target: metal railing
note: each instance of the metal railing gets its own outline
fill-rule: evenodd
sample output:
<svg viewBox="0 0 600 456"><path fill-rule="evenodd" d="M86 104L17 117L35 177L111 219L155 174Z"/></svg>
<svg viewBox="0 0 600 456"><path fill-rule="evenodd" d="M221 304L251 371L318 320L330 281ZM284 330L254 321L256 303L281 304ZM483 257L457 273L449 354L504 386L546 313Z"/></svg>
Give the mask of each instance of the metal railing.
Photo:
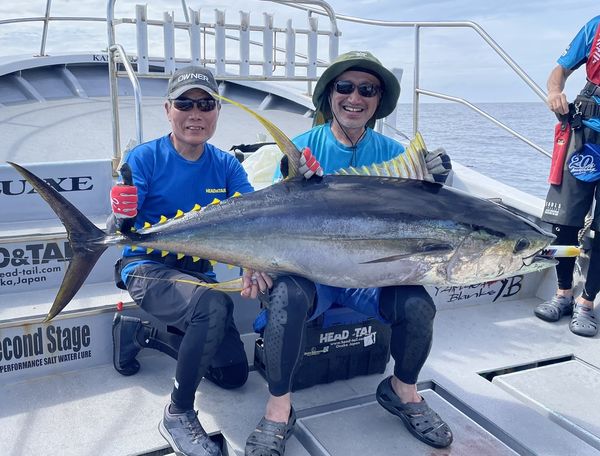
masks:
<svg viewBox="0 0 600 456"><path fill-rule="evenodd" d="M407 28L414 28L414 60L413 97L413 136L418 131L419 119L420 95L423 95L463 104L544 155L551 158L552 154L476 106L465 99L424 89L420 87L421 28L468 28L474 30L508 66L542 101L546 102L546 94L527 74L501 47L481 26L474 22L468 21L424 21L420 22L400 21L388 21L364 19L351 16L336 14L336 20L378 27ZM309 11L316 14L329 15L329 11L325 11L300 5L290 5L290 0L269 0L277 3L284 4Z"/></svg>
<svg viewBox="0 0 600 456"><path fill-rule="evenodd" d="M251 25L249 13L240 12L240 23L227 24L224 11L215 10L215 22L200 22L200 11L187 7L185 0L181 0L186 22L175 22L172 13L164 13L162 21L148 19L146 5L137 5L135 19L115 19L114 8L117 0L107 0L107 32L109 56L109 71L112 114L113 148L113 167L115 171L121 159L119 108L119 99L117 87L117 77L127 76L132 83L136 106L136 137L139 144L143 141L143 133L141 105L142 96L137 77L168 78L178 66L189 64L212 67L216 79L308 81L316 81L318 77L317 69L326 67L338 54L339 32L334 14L327 3L321 0L308 0L301 2L320 6L326 10L329 18L329 30L319 29L318 20L309 13L307 29L293 28L289 19L285 28L273 27L273 15L265 13L263 25ZM123 46L117 42L116 27L124 23L136 25L136 46L135 71ZM148 26L160 27L163 32L163 53L158 57L150 58L148 43ZM189 38L189 58L182 58L175 55L175 29L186 30ZM328 41L328 59L318 58L319 37L326 37ZM226 58L226 43L229 40L237 44L238 58ZM305 36L307 50L305 54L296 50L297 36ZM259 47L262 52L262 59L250 59L250 45ZM214 50L214 58L207 56L207 43L209 39ZM285 46L277 46L277 35L284 35ZM261 41L250 40L250 32L261 35ZM275 75L276 68L281 68L283 74ZM125 65L125 72L119 71L119 64ZM236 71L227 71L227 66L236 68ZM257 73L250 70L257 67L261 70ZM284 56L283 60L278 59L278 53ZM298 74L299 67L306 73ZM289 0L290 4L299 2L295 0ZM156 61L152 69L151 61ZM228 31L236 31L229 35Z"/></svg>
<svg viewBox="0 0 600 456"><path fill-rule="evenodd" d="M41 57L47 56L46 51L46 47L49 25L52 22L105 22L106 18L102 17L82 16L51 16L51 12L52 0L46 0L45 12L44 16L8 19L0 20L0 25L33 22L42 22L42 34L38 56Z"/></svg>
<svg viewBox="0 0 600 456"><path fill-rule="evenodd" d="M413 134L419 129L421 95L462 104L506 131L539 152L550 158L551 154L519 133L465 99L425 89L420 86L421 60L421 29L426 28L467 28L475 31L506 64L544 102L547 95L527 74L492 38L483 28L476 23L468 21L444 22L426 21L418 22L373 20L338 14L323 0L261 0L267 2L275 3L307 11L309 15L315 14L327 16L330 23L329 33L333 40L330 46L330 61L337 53L337 39L340 35L338 26L340 22L349 22L377 27L408 28L414 29L414 65L412 117ZM46 0L45 14L43 16L0 20L0 25L30 22L42 22L43 26L39 55L45 56L48 31L51 22L67 21L78 22L107 22L109 42L108 51L116 56L122 53L111 47L115 44L113 14L115 0L108 0L107 15L109 21L105 18L81 16L63 17L51 15L52 0ZM196 20L193 13L187 6L186 0L181 0L182 9L186 22L173 22L173 28L182 28L190 30ZM273 56L278 53L286 53L286 49L275 42L271 51ZM123 62L123 54L119 60L125 65L125 71L118 75L131 77L131 73ZM311 57L307 54L297 52L295 57L306 61ZM287 37L292 34L289 29L276 29L273 33L284 33ZM119 23L135 24L137 19L119 19ZM225 39L240 41L240 37L225 33ZM328 63L323 60L317 60L315 67L324 67ZM161 25L166 21L147 21L147 25ZM274 66L280 65L285 66L285 62L281 62L273 57L272 62ZM255 79L278 79L273 76L254 76ZM311 91L311 83L316 77L307 77L309 94ZM248 40L249 45L258 46L264 44L254 40ZM118 123L118 111L113 122ZM204 29L205 34L215 34ZM235 79L235 76L228 75L228 78ZM246 23L243 16L242 24ZM247 79L252 75L245 75ZM141 103L141 94L138 95ZM120 148L120 144L114 147Z"/></svg>

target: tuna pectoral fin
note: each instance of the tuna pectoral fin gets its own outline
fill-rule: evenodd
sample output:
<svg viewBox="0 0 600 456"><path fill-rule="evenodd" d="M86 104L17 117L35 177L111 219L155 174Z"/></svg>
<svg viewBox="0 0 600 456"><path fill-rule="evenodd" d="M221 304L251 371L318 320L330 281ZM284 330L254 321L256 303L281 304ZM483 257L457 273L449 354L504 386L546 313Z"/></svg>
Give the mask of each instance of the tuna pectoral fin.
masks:
<svg viewBox="0 0 600 456"><path fill-rule="evenodd" d="M28 170L14 163L7 162L12 166L30 183L37 192L51 207L66 228L67 234L73 254L72 258L60 288L45 321L49 321L65 307L82 285L98 259L109 245L106 241L107 237L105 233L97 227L66 199L44 181Z"/></svg>
<svg viewBox="0 0 600 456"><path fill-rule="evenodd" d="M268 131L276 142L282 153L283 153L289 158L288 165L289 169L288 174L288 178L291 178L300 174L298 170L301 153L287 135L274 124L254 111L244 105L221 95L215 94L220 99L230 103L246 111L258 120Z"/></svg>
<svg viewBox="0 0 600 456"><path fill-rule="evenodd" d="M435 254L434 255L447 253L452 251L453 249L452 245L444 243L433 243L429 244L422 245L411 252L379 258L374 260L367 261L360 264L365 264L384 263L391 262L412 257Z"/></svg>

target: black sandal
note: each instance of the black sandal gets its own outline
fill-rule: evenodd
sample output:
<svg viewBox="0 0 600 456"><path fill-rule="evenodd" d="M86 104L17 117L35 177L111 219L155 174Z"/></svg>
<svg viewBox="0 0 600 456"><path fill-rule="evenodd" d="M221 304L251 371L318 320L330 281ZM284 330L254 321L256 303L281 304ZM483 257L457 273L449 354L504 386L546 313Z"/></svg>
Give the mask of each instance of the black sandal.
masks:
<svg viewBox="0 0 600 456"><path fill-rule="evenodd" d="M569 326L571 331L572 332L577 335L587 337L594 337L598 331L596 320L593 309L587 307L580 304L576 304L573 311L572 319Z"/></svg>
<svg viewBox="0 0 600 456"><path fill-rule="evenodd" d="M554 295L551 300L539 304L534 310L535 315L541 319L550 322L555 322L559 320L564 316L572 313L574 304L574 298L560 295Z"/></svg>
<svg viewBox="0 0 600 456"><path fill-rule="evenodd" d="M292 406L289 419L287 423L276 422L269 420L264 417L261 419L256 428L250 435L247 440L245 448L245 456L283 456L285 452L285 444L292 433L296 420L295 412Z"/></svg>
<svg viewBox="0 0 600 456"><path fill-rule="evenodd" d="M391 385L391 377L388 377L380 383L377 390L376 397L379 404L392 414L400 418L404 423L406 427L416 438L433 447L440 448L448 447L453 442L453 434L449 427L428 405L424 398L421 402L415 403L402 403L400 399L394 391Z"/></svg>

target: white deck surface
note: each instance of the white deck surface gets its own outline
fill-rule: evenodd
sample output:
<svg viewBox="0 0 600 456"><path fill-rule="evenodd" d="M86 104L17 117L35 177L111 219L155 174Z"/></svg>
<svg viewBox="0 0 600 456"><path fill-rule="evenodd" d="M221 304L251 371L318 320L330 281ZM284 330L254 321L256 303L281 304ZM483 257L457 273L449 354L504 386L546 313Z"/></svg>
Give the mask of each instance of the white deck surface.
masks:
<svg viewBox="0 0 600 456"><path fill-rule="evenodd" d="M569 333L566 319L556 324L545 323L531 314L537 298L439 311L436 318L433 350L420 377L424 395L453 428L456 440L449 450L435 450L415 440L398 420L374 403L374 391L383 375L371 375L314 387L294 393L294 401L300 417L297 438L291 438L286 455L328 454L315 449L315 441L333 455L357 454L472 455L532 454L539 455L595 455L598 451L525 400L477 374L536 361L573 355L590 366L595 375L586 377L585 393L597 392L600 361L598 338L586 339ZM80 455L135 455L166 447L156 427L170 393L175 362L164 355L147 350L140 355L142 370L133 377L122 377L109 365L0 386L0 453L14 456L43 454ZM243 454L244 440L262 415L267 392L265 381L257 372L252 372L246 385L237 391L223 391L206 381L200 386L196 401L201 421L210 432L221 431L237 454ZM578 402L570 421L589 430L597 429L600 418L596 400ZM537 399L552 409L558 386L568 386L563 376L547 376L537 383ZM578 393L574 384L572 391L564 396Z"/></svg>

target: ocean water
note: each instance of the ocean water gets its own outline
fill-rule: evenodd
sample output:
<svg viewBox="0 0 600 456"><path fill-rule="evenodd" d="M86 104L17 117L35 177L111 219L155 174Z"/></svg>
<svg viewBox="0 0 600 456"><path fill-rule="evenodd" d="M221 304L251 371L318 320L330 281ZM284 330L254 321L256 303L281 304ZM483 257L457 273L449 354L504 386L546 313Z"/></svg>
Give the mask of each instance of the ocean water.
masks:
<svg viewBox="0 0 600 456"><path fill-rule="evenodd" d="M423 136L429 150L439 147L445 148L450 157L464 165L502 182L544 199L548 188L547 179L550 166L550 159L544 155L469 108L460 104L443 102L420 104L419 130ZM555 116L542 101L531 103L485 103L477 104L478 108L505 124L548 152L552 152L554 126L557 121ZM397 128L408 136L412 136L412 104L401 104L398 109Z"/></svg>

